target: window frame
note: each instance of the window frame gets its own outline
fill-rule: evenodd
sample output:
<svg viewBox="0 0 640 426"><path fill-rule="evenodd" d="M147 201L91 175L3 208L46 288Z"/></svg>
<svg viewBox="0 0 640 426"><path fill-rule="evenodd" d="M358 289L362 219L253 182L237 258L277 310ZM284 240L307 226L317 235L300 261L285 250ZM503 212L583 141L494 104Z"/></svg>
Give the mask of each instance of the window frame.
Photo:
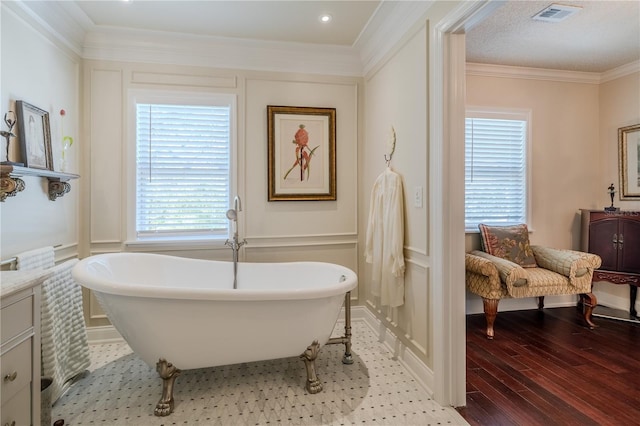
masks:
<svg viewBox="0 0 640 426"><path fill-rule="evenodd" d="M524 207L525 221L530 232L533 230L533 226L531 210L532 190L532 147L533 143L532 134L532 109L504 108L473 106L467 106L465 112L465 128L467 118L506 120L520 120L526 122L525 143L524 153L525 157L525 205ZM475 228L466 228L466 206L465 204L465 233L480 233L476 223ZM465 168L466 166L466 135L465 137ZM466 175L465 177L465 199L466 197Z"/></svg>
<svg viewBox="0 0 640 426"><path fill-rule="evenodd" d="M237 160L238 156L237 137L237 95L230 93L199 93L186 91L133 89L128 91L128 98L126 162L126 199L124 217L126 225L126 235L125 246L134 248L138 246L155 246L172 248L176 249L182 247L186 248L203 246L212 247L224 247L224 243L231 235L231 228L230 224L225 235L202 234L196 235L187 233L181 234L165 235L161 234L141 237L137 235L136 224L137 192L136 180L137 170L137 138L136 134L137 120L137 104L162 104L216 106L229 106L229 205L231 205L234 197L237 193L238 169Z"/></svg>

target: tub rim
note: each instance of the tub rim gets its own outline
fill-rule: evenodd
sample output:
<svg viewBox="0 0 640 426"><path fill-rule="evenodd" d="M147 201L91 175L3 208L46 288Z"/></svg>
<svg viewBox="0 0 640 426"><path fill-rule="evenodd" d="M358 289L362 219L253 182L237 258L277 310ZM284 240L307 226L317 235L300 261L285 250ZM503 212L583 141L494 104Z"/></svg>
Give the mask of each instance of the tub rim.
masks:
<svg viewBox="0 0 640 426"><path fill-rule="evenodd" d="M305 265L324 265L339 269L347 279L341 282L332 283L322 287L295 289L232 289L198 288L162 287L153 287L146 285L126 284L110 279L96 275L87 269L91 263L114 257L153 257L177 259L186 263L195 262L232 263L227 261L195 259L154 253L128 253L106 253L89 256L79 261L72 269L72 275L75 281L80 285L95 292L122 296L167 299L175 299L221 301L267 301L316 299L341 296L357 287L357 274L352 270L344 266L327 262L306 261L290 262L241 262L242 264Z"/></svg>

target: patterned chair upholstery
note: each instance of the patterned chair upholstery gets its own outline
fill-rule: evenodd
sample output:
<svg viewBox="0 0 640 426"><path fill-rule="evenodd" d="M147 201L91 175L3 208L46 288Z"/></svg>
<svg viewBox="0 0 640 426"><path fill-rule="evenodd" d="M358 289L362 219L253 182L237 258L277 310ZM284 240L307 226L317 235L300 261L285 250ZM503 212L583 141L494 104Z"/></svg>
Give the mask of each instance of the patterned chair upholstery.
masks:
<svg viewBox="0 0 640 426"><path fill-rule="evenodd" d="M579 295L585 321L590 328L596 327L591 320L592 309L597 305L596 297L591 291L591 284L593 273L601 264L601 258L596 255L577 251L556 249L539 246L530 246L538 266L524 268L514 262L480 251L474 251L466 254L465 264L466 270L466 285L469 291L482 297L487 325L486 333L489 340L495 336L493 327L500 299L511 298L539 297L539 309L543 309L545 295Z"/></svg>

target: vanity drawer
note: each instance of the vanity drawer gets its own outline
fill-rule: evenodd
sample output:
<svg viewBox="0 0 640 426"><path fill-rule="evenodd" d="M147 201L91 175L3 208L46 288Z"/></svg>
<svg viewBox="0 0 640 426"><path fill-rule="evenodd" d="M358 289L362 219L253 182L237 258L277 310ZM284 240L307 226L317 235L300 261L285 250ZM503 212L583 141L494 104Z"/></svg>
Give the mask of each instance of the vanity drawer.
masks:
<svg viewBox="0 0 640 426"><path fill-rule="evenodd" d="M7 402L25 387L30 388L29 384L32 380L32 339L28 339L6 353L2 355L0 367L1 375L1 402L3 406Z"/></svg>
<svg viewBox="0 0 640 426"><path fill-rule="evenodd" d="M33 297L28 297L1 308L1 340L2 344L10 340L22 332L33 326Z"/></svg>
<svg viewBox="0 0 640 426"><path fill-rule="evenodd" d="M10 425L20 426L32 424L31 417L31 397L30 386L25 386L21 391L5 404L3 403L0 411L1 413L1 426Z"/></svg>

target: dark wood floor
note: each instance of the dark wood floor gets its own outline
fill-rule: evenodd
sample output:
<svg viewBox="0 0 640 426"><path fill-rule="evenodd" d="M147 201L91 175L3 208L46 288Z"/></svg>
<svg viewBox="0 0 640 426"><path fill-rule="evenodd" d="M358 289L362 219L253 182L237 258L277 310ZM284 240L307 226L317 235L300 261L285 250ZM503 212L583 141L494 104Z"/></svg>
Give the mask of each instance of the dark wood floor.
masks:
<svg viewBox="0 0 640 426"><path fill-rule="evenodd" d="M457 411L472 425L640 425L640 325L594 317L598 328L591 330L583 327L578 308L546 308L542 311L500 312L495 321L495 340L487 340L484 334L484 315L467 315L467 406Z"/></svg>

